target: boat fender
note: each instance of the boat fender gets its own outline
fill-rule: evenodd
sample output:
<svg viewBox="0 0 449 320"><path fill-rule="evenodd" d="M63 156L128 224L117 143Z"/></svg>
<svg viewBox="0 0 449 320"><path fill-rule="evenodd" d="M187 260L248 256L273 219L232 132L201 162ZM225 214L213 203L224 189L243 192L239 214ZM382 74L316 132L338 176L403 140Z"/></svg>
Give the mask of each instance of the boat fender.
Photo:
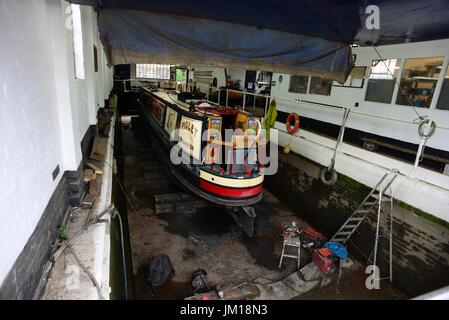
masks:
<svg viewBox="0 0 449 320"><path fill-rule="evenodd" d="M294 112L291 112L287 118L286 123L286 127L287 131L291 134L293 134L297 132L299 128L299 125L300 119L298 114ZM294 118L294 122L295 121L293 126L292 127L291 123Z"/></svg>
<svg viewBox="0 0 449 320"><path fill-rule="evenodd" d="M336 183L338 179L337 173L334 168L323 167L320 172L320 178L323 184L330 186L332 186Z"/></svg>

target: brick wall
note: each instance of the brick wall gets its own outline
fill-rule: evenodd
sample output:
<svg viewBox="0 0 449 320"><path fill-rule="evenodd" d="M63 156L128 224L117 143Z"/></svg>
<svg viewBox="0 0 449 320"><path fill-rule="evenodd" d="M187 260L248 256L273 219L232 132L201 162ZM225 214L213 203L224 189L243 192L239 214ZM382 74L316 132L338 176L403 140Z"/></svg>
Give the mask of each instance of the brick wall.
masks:
<svg viewBox="0 0 449 320"><path fill-rule="evenodd" d="M279 197L317 229L327 236L332 236L353 212L371 189L349 178L339 174L338 182L332 187L323 185L319 178L320 167L308 160L292 154L288 155L280 154L278 174L271 176L267 176L265 184L268 189ZM428 292L449 285L449 229L443 226L414 214L410 208L396 202L395 205L393 259L393 273L395 286L412 296ZM375 214L370 214L352 237L348 247L350 253L356 256L361 262L365 264L373 248L376 220ZM384 257L388 257L388 239L380 240L380 254ZM379 261L382 273L388 272L388 265L382 256ZM386 226L386 212L384 212L381 226ZM381 233L386 230L382 228Z"/></svg>

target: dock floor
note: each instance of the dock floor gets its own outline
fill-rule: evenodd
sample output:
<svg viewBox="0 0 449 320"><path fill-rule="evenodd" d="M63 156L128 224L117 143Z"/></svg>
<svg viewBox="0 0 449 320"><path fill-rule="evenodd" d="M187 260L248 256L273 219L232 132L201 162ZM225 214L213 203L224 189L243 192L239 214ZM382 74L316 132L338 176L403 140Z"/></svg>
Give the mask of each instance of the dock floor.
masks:
<svg viewBox="0 0 449 320"><path fill-rule="evenodd" d="M206 270L210 287L214 288L237 284L263 277L269 280L276 281L284 278L296 270L296 260L285 258L282 268L278 268L282 242L279 233L280 227L295 220L300 226L308 226L307 222L290 210L273 195L265 189L263 200L255 206L257 216L253 238L249 238L223 209L212 205L190 210L177 211L155 215L153 210L155 194L183 192L175 183L154 174L154 168L159 168L160 164L151 146L140 125L122 131L125 187L136 211L128 204L128 214L134 278L135 299L183 299L191 295L191 274L198 269ZM147 275L151 258L160 254L167 254L170 258L176 274L155 293L150 293L147 289ZM350 299L377 297L373 293L364 288L365 278L358 278L351 285L357 282L360 289L366 291L362 296L358 290L344 290L341 298ZM340 292L329 291L321 291L302 298L325 299L339 299ZM382 299L399 299L403 297L400 293L389 289L382 290ZM304 249L301 265L310 262L310 257Z"/></svg>

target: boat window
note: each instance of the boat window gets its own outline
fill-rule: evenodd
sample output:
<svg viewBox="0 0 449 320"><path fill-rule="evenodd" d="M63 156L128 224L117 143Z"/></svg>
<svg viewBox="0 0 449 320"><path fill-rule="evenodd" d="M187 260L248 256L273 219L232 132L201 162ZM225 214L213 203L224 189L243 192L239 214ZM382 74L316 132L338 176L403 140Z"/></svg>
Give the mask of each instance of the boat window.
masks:
<svg viewBox="0 0 449 320"><path fill-rule="evenodd" d="M404 68L396 103L401 105L405 105L418 107L429 108L431 103L437 82L440 75L444 57L431 57L433 58L428 58L406 59Z"/></svg>
<svg viewBox="0 0 449 320"><path fill-rule="evenodd" d="M306 94L307 93L308 83L308 76L296 75L291 75L290 79L289 92Z"/></svg>
<svg viewBox="0 0 449 320"><path fill-rule="evenodd" d="M399 71L401 60L399 59L388 59L384 60L374 60L371 65L370 72L365 100L368 101L384 103L391 103L396 81Z"/></svg>
<svg viewBox="0 0 449 320"><path fill-rule="evenodd" d="M170 65L160 64L136 64L136 77L138 78L155 79L162 79L169 80L170 78Z"/></svg>
<svg viewBox="0 0 449 320"><path fill-rule="evenodd" d="M445 76L440 94L437 105L437 109L445 110L449 110L449 69L448 69Z"/></svg>
<svg viewBox="0 0 449 320"><path fill-rule="evenodd" d="M317 77L313 77L311 78L310 91L308 91L312 94L326 95L330 95L331 94L332 80L325 79Z"/></svg>

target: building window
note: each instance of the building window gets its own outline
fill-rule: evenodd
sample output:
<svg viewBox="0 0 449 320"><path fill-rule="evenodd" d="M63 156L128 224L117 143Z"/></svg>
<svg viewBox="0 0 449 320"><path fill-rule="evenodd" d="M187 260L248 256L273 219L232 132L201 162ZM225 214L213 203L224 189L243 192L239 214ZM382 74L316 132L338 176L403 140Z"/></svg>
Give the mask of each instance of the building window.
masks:
<svg viewBox="0 0 449 320"><path fill-rule="evenodd" d="M176 70L176 81L179 83L185 83L186 81L186 73L187 73L186 69L182 69L178 68Z"/></svg>
<svg viewBox="0 0 449 320"><path fill-rule="evenodd" d="M291 75L290 80L289 88L289 92L296 93L306 94L307 93L308 85L308 76L295 75Z"/></svg>
<svg viewBox="0 0 449 320"><path fill-rule="evenodd" d="M354 67L351 71L346 80L343 84L339 84L338 82L334 82L334 86L346 87L351 88L361 88L363 87L366 70L366 67Z"/></svg>
<svg viewBox="0 0 449 320"><path fill-rule="evenodd" d="M308 91L312 94L325 95L329 95L331 94L332 80L325 79L317 77L312 77L311 80L310 87L310 91Z"/></svg>
<svg viewBox="0 0 449 320"><path fill-rule="evenodd" d="M434 57L430 58L426 58L406 59L396 103L402 105L426 108L430 108L436 86L440 75L444 57Z"/></svg>
<svg viewBox="0 0 449 320"><path fill-rule="evenodd" d="M391 103L396 81L399 71L401 60L399 59L389 59L385 60L374 60L371 65L366 96L364 100L368 101L384 103Z"/></svg>
<svg viewBox="0 0 449 320"><path fill-rule="evenodd" d="M158 64L136 64L136 77L138 78L155 79L160 79L169 80L170 78L170 65Z"/></svg>
<svg viewBox="0 0 449 320"><path fill-rule="evenodd" d="M81 13L80 6L75 4L71 4L72 17L73 35L74 56L75 64L74 62L75 74L75 79L85 79L84 65L83 42L82 30Z"/></svg>
<svg viewBox="0 0 449 320"><path fill-rule="evenodd" d="M437 105L437 109L445 110L449 110L449 69L448 69L445 76L440 94Z"/></svg>

